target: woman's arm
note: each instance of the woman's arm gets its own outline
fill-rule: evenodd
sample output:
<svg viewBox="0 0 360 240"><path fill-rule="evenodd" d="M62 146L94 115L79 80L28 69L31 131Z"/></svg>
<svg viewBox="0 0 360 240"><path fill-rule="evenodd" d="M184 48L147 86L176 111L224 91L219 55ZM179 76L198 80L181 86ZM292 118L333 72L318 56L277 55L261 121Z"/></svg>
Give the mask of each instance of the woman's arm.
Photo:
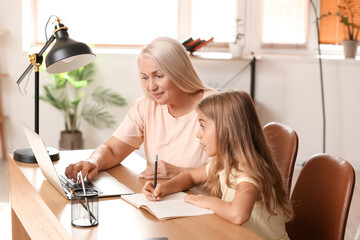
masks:
<svg viewBox="0 0 360 240"><path fill-rule="evenodd" d="M129 145L115 137L112 136L112 137L103 144L98 147L89 158L90 161L95 162L99 165L99 170L105 170L115 166L119 164L132 152L137 149Z"/></svg>
<svg viewBox="0 0 360 240"><path fill-rule="evenodd" d="M117 165L125 159L129 154L135 150L135 148L112 136L112 137L103 144L96 148L90 156L88 160L79 162L75 164L71 164L67 167L65 171L65 175L70 179L76 180L78 172L81 170L84 178L88 174L86 179L90 180L94 178L98 173L98 171L104 170L108 169Z"/></svg>
<svg viewBox="0 0 360 240"><path fill-rule="evenodd" d="M182 173L176 176L170 180L164 183L158 183L155 190L152 181L148 181L143 187L142 191L148 199L153 200L161 200L165 196L169 194L186 190L203 182L206 180L206 165L195 169L188 172Z"/></svg>
<svg viewBox="0 0 360 240"><path fill-rule="evenodd" d="M255 203L259 197L259 191L257 187L253 184L248 182L243 182L238 184L235 196L232 202L226 202L216 197L207 196L201 195L189 195L185 197L185 201L191 203L195 205L203 208L207 208L213 210L216 214L225 219L235 224L242 224L248 221L251 215L252 210Z"/></svg>

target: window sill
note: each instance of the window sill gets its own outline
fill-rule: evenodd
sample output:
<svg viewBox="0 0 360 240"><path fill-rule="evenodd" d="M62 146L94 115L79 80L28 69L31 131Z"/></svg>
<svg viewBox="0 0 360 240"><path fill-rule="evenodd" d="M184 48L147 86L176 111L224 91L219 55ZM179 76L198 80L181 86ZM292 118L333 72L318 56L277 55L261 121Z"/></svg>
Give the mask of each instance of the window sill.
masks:
<svg viewBox="0 0 360 240"><path fill-rule="evenodd" d="M303 60L305 61L314 60L318 60L317 52L313 54L292 54L260 53L252 55L250 54L245 54L238 58L233 58L230 52L210 52L200 51L198 52L194 52L190 57L194 60L225 60L236 61L251 60L254 56L258 60L276 60L280 61L285 60L294 60L299 61ZM132 55L136 56L140 53L141 49L139 48L121 48L117 49L111 48L112 49L100 48L93 49L95 54L111 54ZM352 61L360 61L360 56L358 56L354 59L345 59L341 51L334 53L323 53L321 57L324 60L343 60L351 62Z"/></svg>
<svg viewBox="0 0 360 240"><path fill-rule="evenodd" d="M226 52L197 52L199 53L194 53L191 59L196 60L220 60L241 61L248 60L246 61L252 60L255 56L256 60L273 61L294 61L298 62L305 61L303 62L311 61L318 62L320 57L316 54L305 54L307 55L301 54L253 54L255 55L245 54L238 58L232 58L231 54ZM360 56L358 56L354 59L350 58L346 58L341 54L322 54L321 57L322 60L327 62L336 61L341 61L349 63L353 62L357 64L360 60Z"/></svg>

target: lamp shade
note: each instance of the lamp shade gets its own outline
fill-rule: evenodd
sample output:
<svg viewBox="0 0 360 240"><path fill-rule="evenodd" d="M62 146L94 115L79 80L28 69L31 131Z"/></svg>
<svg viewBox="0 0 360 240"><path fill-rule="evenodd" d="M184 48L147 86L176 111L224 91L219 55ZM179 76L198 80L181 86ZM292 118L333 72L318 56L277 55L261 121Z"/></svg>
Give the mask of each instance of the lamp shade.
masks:
<svg viewBox="0 0 360 240"><path fill-rule="evenodd" d="M51 74L55 74L72 71L88 64L94 60L95 56L88 45L80 42L75 41L69 37L67 29L64 25L60 24L58 29L55 30L56 41L54 45L47 55L45 60L46 64L46 71Z"/></svg>

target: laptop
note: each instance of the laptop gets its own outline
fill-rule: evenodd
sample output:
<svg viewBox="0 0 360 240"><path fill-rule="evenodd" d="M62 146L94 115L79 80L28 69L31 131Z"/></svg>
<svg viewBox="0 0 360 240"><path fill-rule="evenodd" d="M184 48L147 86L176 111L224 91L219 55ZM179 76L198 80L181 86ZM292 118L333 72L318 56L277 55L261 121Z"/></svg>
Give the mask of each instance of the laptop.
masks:
<svg viewBox="0 0 360 240"><path fill-rule="evenodd" d="M46 179L49 181L52 186L56 188L61 195L68 199L71 199L71 194L72 190L76 191L78 187L81 188L81 185L72 183L72 180L67 179L65 175L58 175L54 166L51 160L43 141L41 137L31 129L24 124L22 122L21 124L36 159L41 170ZM100 171L94 180L90 182L85 181L86 185L87 191L91 192L94 191L98 192L99 197L106 197L119 196L124 195L133 194L134 192L119 182L113 177L105 171Z"/></svg>

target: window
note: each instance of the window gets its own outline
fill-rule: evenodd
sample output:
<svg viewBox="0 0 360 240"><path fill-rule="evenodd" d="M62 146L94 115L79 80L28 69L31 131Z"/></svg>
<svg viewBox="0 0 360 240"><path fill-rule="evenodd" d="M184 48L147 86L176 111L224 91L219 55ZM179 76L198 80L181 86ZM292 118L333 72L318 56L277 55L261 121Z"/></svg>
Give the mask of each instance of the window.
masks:
<svg viewBox="0 0 360 240"><path fill-rule="evenodd" d="M344 25L340 23L340 20L338 16L330 16L321 19L320 24L320 42L324 44L340 44L342 39L345 39L344 29ZM342 0L321 0L321 7L320 16L329 12L336 13L338 10L338 4L344 5ZM352 6L354 11L357 16L354 16L354 22L359 24L360 20L360 0L352 0Z"/></svg>
<svg viewBox="0 0 360 240"><path fill-rule="evenodd" d="M238 17L238 4L244 0L153 0L104 0L100 1L96 0L63 0L60 2L52 0L22 0L30 2L29 9L31 21L24 21L24 24L31 24L25 28L32 30L36 33L30 39L32 44L43 44L45 41L45 32L44 28L49 17L53 14L59 17L64 25L68 27L68 31L71 38L97 46L124 46L129 47L143 45L149 42L159 36L166 36L182 40L189 37L207 39L214 37L214 42L232 42L236 32L236 30L234 26ZM50 22L46 31L49 38L54 28Z"/></svg>
<svg viewBox="0 0 360 240"><path fill-rule="evenodd" d="M305 45L307 41L309 10L309 1L303 0L262 0L262 10L261 17L262 15L261 28L261 44L264 46L285 45L294 46Z"/></svg>

